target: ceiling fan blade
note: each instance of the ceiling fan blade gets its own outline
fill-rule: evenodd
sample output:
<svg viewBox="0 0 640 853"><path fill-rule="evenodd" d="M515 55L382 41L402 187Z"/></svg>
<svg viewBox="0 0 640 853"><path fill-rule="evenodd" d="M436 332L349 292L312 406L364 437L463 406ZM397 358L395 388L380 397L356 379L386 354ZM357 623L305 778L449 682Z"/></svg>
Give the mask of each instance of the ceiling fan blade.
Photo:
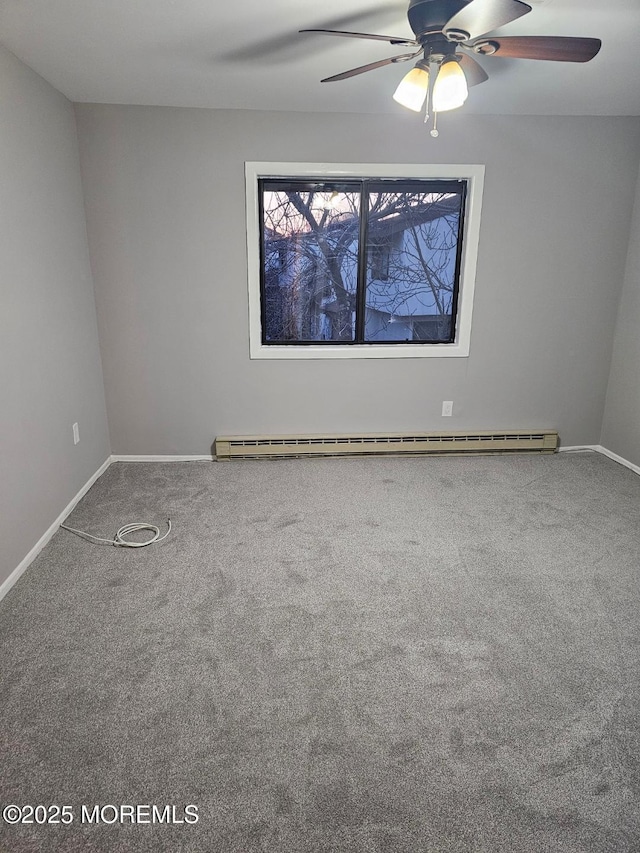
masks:
<svg viewBox="0 0 640 853"><path fill-rule="evenodd" d="M413 53L400 55L385 59L352 69L322 80L320 82L333 82L349 78L383 66L410 60L422 53L422 49Z"/></svg>
<svg viewBox="0 0 640 853"><path fill-rule="evenodd" d="M469 87L477 85L488 80L488 75L478 62L470 56L466 54L459 54L459 62L463 71Z"/></svg>
<svg viewBox="0 0 640 853"><path fill-rule="evenodd" d="M471 46L473 50L481 55L491 55L509 58L519 58L539 60L549 60L571 62L587 62L595 57L601 46L601 40L593 38L580 38L544 36L514 36L512 37L499 37L477 41Z"/></svg>
<svg viewBox="0 0 640 853"><path fill-rule="evenodd" d="M515 20L532 11L532 7L520 0L473 0L450 19L442 30L446 36L450 30L468 34L468 39L472 39L498 28Z"/></svg>
<svg viewBox="0 0 640 853"><path fill-rule="evenodd" d="M394 45L418 45L419 43L414 39L390 36L352 32L321 29L305 29L298 31L301 33L316 33L327 34L336 36L375 40L387 42Z"/></svg>

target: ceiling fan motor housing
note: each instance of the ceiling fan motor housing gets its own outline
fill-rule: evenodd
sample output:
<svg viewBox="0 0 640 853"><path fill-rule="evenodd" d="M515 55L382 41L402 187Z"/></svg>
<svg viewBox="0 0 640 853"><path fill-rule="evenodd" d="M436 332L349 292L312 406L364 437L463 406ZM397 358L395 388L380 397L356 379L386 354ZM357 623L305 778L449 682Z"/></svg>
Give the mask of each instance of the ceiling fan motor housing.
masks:
<svg viewBox="0 0 640 853"><path fill-rule="evenodd" d="M422 42L430 33L441 32L448 21L468 4L469 0L410 0L408 12L409 23L417 39Z"/></svg>

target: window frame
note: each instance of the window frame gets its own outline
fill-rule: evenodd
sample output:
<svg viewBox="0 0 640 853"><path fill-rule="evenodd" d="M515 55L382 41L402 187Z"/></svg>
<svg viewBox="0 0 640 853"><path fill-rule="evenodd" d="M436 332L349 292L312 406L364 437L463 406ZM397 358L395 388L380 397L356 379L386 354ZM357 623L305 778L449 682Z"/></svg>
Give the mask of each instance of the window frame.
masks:
<svg viewBox="0 0 640 853"><path fill-rule="evenodd" d="M465 357L469 355L484 176L484 165L418 164L347 164L251 162L245 162L246 197L250 359L287 359ZM449 343L375 343L289 342L285 344L264 344L262 340L261 257L261 232L259 182L262 178L279 180L302 179L326 181L370 178L375 179L408 179L463 180L467 183L457 307L454 342Z"/></svg>

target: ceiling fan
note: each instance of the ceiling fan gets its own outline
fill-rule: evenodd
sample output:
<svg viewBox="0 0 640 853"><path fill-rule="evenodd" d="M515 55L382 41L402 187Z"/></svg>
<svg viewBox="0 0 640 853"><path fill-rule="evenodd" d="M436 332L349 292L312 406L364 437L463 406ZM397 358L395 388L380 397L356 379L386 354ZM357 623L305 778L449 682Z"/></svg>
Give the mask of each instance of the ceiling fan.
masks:
<svg viewBox="0 0 640 853"><path fill-rule="evenodd" d="M304 29L301 33L319 33L342 37L378 40L394 45L414 47L418 50L376 61L326 78L320 82L333 82L346 79L387 65L411 60L422 56L396 89L394 100L419 113L430 94L434 113L457 108L467 99L468 88L486 81L488 76L483 67L474 59L473 55L571 62L586 62L595 57L601 46L601 40L593 38L541 36L496 36L487 34L531 12L533 8L521 0L409 0L408 20L415 37L410 38L322 29Z"/></svg>

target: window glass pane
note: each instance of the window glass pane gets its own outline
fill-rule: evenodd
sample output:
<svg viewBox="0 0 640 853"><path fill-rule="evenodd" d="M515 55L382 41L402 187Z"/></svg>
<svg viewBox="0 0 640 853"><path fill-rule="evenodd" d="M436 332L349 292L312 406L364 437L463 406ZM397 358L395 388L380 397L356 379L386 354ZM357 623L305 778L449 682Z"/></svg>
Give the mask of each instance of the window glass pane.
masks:
<svg viewBox="0 0 640 853"><path fill-rule="evenodd" d="M366 299L364 338L367 342L417 341L424 342L453 342L459 270L458 250L463 200L462 189L449 185L441 191L433 187L423 189L402 187L387 191L378 185L369 192L367 248L366 253Z"/></svg>
<svg viewBox="0 0 640 853"><path fill-rule="evenodd" d="M272 181L265 179L262 183L262 228L263 232L262 297L262 331L264 343L311 342L350 342L354 341L359 230L360 194L358 185L352 188L331 184Z"/></svg>

